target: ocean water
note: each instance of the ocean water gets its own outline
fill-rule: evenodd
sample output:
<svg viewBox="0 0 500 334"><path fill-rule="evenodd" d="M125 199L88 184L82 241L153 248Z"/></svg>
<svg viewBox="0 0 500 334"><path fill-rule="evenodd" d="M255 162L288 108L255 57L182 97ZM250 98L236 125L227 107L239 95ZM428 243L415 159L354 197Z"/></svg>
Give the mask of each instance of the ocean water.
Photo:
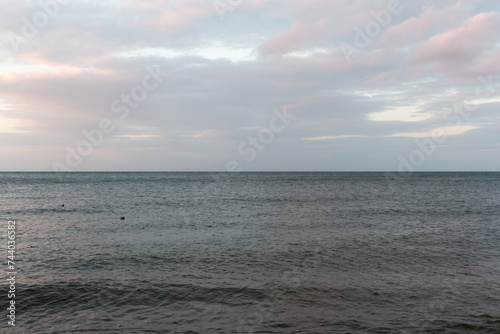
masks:
<svg viewBox="0 0 500 334"><path fill-rule="evenodd" d="M16 219L16 327L7 325L7 285L2 289L0 301L2 312L0 332L9 333L500 333L500 173L416 173L410 174L356 173L0 173L0 228L3 277L7 276L7 221Z"/></svg>

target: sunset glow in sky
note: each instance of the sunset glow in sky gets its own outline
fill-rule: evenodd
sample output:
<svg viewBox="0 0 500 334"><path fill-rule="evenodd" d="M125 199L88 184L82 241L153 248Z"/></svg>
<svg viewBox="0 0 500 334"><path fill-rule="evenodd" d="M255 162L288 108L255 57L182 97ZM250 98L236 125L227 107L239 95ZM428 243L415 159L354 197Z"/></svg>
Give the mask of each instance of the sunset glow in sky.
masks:
<svg viewBox="0 0 500 334"><path fill-rule="evenodd" d="M500 3L496 0L444 1L350 0L271 0L87 1L0 1L0 171L50 171L58 168L79 171L216 171L233 170L396 171L404 159L418 170L500 170Z"/></svg>

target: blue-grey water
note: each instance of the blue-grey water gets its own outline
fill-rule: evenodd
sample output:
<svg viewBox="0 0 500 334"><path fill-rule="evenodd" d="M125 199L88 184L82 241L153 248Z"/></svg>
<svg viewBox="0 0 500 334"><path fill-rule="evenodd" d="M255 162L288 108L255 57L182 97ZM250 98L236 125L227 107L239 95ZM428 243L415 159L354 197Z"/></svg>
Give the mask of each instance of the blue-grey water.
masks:
<svg viewBox="0 0 500 334"><path fill-rule="evenodd" d="M0 205L2 273L7 273L7 221L15 219L17 227L16 328L7 325L7 284L1 292L1 333L28 333L500 333L500 173L418 173L408 174L360 173L0 173Z"/></svg>

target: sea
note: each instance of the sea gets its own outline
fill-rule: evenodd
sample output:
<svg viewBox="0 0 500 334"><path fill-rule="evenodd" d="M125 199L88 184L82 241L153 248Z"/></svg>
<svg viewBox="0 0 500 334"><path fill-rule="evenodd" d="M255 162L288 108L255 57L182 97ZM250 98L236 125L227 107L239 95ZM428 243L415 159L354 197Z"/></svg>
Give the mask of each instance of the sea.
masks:
<svg viewBox="0 0 500 334"><path fill-rule="evenodd" d="M234 173L128 172L8 173L0 173L0 246L3 282L0 294L1 333L420 333L500 333L500 173L352 173L238 172ZM8 241L9 221L15 221L15 255L13 267L8 269ZM15 272L15 299L9 296L11 269ZM10 306L15 300L15 321L9 324Z"/></svg>

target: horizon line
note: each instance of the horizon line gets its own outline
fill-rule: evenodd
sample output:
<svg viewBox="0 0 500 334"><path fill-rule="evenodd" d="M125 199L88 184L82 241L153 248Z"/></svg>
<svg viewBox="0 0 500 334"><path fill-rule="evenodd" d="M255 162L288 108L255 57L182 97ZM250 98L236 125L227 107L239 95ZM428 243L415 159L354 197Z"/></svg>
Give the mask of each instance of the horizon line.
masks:
<svg viewBox="0 0 500 334"><path fill-rule="evenodd" d="M212 171L180 170L166 171L130 170L131 171L123 170L98 170L76 171L38 171L21 170L17 171L0 171L0 173L55 173L53 174L62 173L230 173L234 174L241 173L399 173L403 174L420 173L500 173L500 170L441 170L419 171L371 171L367 170L365 171L353 170L323 171L306 170L286 171L275 170L261 171Z"/></svg>

